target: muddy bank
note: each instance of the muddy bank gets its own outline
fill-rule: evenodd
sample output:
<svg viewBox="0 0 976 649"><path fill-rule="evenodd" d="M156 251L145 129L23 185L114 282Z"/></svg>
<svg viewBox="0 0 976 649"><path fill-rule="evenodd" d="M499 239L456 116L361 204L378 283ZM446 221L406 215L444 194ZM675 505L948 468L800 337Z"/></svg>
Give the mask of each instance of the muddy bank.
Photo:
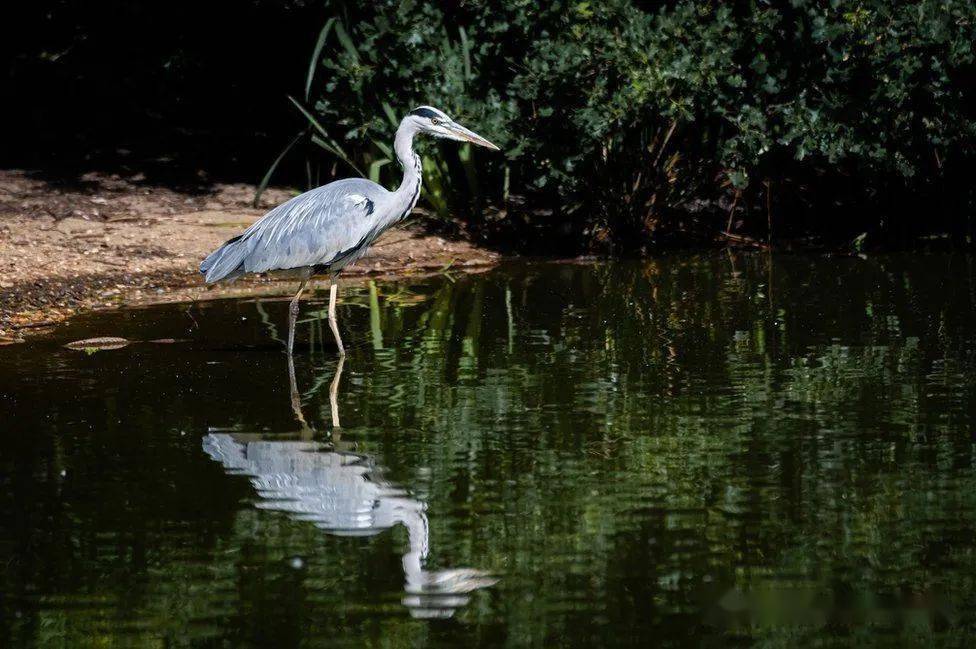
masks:
<svg viewBox="0 0 976 649"><path fill-rule="evenodd" d="M293 289L290 284L272 283L263 278L245 279L225 288L205 288L196 269L200 260L217 245L236 234L274 206L297 193L286 189L269 189L256 209L251 204L255 187L245 184L220 184L186 190L146 185L141 178L89 174L70 184L49 182L20 171L0 171L0 343L15 341L32 331L58 323L78 311L172 298L193 299L252 289L256 283L283 294ZM360 262L345 271L344 279L373 274L428 272L439 269L486 266L498 261L497 253L479 248L461 236L441 237L424 215L417 215L404 226L385 233Z"/></svg>

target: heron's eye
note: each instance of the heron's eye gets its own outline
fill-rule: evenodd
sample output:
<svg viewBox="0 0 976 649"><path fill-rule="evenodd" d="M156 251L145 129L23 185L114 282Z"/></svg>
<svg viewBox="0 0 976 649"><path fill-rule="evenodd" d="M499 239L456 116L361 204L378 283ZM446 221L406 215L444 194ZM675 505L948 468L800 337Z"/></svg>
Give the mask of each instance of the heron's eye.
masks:
<svg viewBox="0 0 976 649"><path fill-rule="evenodd" d="M442 120L438 118L431 118L431 122L433 125L437 125L441 124Z"/></svg>

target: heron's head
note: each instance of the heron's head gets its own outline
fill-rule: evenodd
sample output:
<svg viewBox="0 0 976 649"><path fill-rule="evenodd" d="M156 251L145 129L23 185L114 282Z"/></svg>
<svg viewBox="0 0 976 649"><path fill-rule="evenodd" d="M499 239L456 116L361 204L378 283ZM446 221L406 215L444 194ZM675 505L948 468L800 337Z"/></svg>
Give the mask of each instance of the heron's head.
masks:
<svg viewBox="0 0 976 649"><path fill-rule="evenodd" d="M436 137L446 138L458 141L468 142L494 150L500 150L497 146L479 135L455 122L440 110L429 106L422 106L410 112L406 118L414 121L418 130L432 135Z"/></svg>

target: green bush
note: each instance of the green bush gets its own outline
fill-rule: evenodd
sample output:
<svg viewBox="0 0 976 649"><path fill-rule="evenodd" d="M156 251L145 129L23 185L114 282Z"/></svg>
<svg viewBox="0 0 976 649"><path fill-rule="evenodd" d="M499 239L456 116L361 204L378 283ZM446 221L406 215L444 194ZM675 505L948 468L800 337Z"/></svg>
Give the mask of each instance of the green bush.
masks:
<svg viewBox="0 0 976 649"><path fill-rule="evenodd" d="M776 211L777 228L843 236L894 227L891 220L911 219L899 197L914 197L917 202L956 196L940 227L967 228L973 200L966 173L976 133L974 44L976 7L965 0L733 2L671 2L655 5L627 0L552 2L502 0L451 7L408 0L382 0L363 6L341 6L319 38L306 97L295 101L312 121L316 141L352 167L390 185L399 171L389 160L389 145L397 118L414 105L433 103L502 146L505 157L474 154L466 147L433 146L427 149L427 202L439 212L468 216L474 225L484 223L484 206L498 208L492 222L595 247L639 247L680 230L711 234L729 226L731 210L741 209L743 231L765 236Z"/></svg>

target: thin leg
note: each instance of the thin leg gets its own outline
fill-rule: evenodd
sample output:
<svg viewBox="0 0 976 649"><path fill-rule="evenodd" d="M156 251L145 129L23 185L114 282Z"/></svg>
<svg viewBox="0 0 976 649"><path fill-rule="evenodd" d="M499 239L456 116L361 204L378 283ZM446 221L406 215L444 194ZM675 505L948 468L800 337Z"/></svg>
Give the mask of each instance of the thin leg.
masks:
<svg viewBox="0 0 976 649"><path fill-rule="evenodd" d="M338 390L342 374L343 366L345 360L344 355L340 355L333 380L331 382L329 395L333 429L340 429L340 424L338 402Z"/></svg>
<svg viewBox="0 0 976 649"><path fill-rule="evenodd" d="M336 307L337 291L338 287L333 276L330 280L330 298L328 310L328 320L335 339L340 357L344 357L345 353L338 327L336 316Z"/></svg>
<svg viewBox="0 0 976 649"><path fill-rule="evenodd" d="M295 376L294 359L292 354L288 354L287 359L287 363L289 378L290 396L292 409L295 416L301 427L301 431L304 438L307 433L312 432L305 419L301 407L301 398L298 390Z"/></svg>
<svg viewBox="0 0 976 649"><path fill-rule="evenodd" d="M292 354L296 324L299 311L299 300L308 280L307 278L301 281L298 291L290 303L289 308L289 318L288 339L287 350L289 355Z"/></svg>

